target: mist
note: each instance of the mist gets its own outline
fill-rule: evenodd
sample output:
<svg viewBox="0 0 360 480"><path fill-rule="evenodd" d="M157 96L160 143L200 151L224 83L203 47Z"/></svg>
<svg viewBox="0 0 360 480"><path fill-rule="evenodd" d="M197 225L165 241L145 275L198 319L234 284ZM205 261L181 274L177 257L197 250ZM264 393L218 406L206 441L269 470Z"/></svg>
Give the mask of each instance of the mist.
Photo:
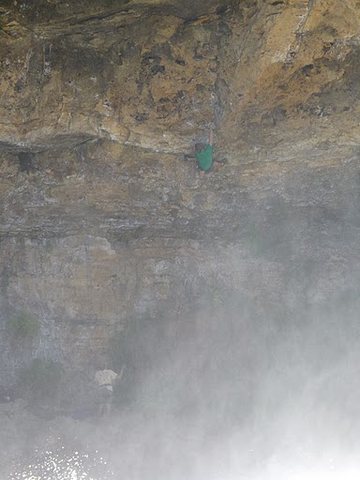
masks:
<svg viewBox="0 0 360 480"><path fill-rule="evenodd" d="M124 375L119 385L116 407L108 417L76 419L70 417L45 419L24 416L23 432L14 434L13 442L18 442L17 474L12 473L10 479L65 479L91 478L95 480L116 479L229 479L242 478L246 479L355 478L359 453L360 401L358 300L335 297L321 305L298 306L262 304L261 300L250 302L233 292L225 292L219 284L215 294L204 293L193 305L192 314L176 322L167 321L166 316L161 316L141 328L135 322L123 335L121 355L111 361L124 366ZM66 473L51 469L40 476L30 476L27 463L49 464L49 458L61 458L70 464L75 453L86 458L85 462L78 462ZM89 457L94 463L89 467ZM15 424L20 420L11 418Z"/></svg>
<svg viewBox="0 0 360 480"><path fill-rule="evenodd" d="M140 480L205 480L329 478L351 480L357 475L359 454L360 404L360 333L356 235L359 215L356 206L356 182L350 174L340 179L341 207L335 213L314 209L299 212L276 197L258 205L249 203L244 207L248 214L244 219L236 242L214 241L211 245L198 243L189 261L177 257L150 263L155 272L170 272L171 290L163 303L149 303L148 299L159 288L155 282L146 288L136 311L113 332L106 350L77 367L63 357L64 379L59 385L49 383L43 391L18 390L16 401L1 405L1 428L0 433L2 478L9 480L100 480L117 479ZM123 373L114 393L112 410L108 415L99 415L96 389L93 384L95 370L105 368ZM321 192L316 178L307 184L308 191L316 187L323 197L327 186ZM91 256L85 256L83 262L91 262ZM41 396L50 394L44 404Z"/></svg>

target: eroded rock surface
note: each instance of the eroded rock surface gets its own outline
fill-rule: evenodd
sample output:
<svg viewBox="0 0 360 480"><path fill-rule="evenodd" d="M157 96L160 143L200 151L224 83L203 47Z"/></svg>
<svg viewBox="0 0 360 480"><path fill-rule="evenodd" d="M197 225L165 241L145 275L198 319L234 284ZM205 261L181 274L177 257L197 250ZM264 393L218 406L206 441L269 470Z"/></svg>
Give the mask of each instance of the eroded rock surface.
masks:
<svg viewBox="0 0 360 480"><path fill-rule="evenodd" d="M267 315L265 304L289 317L299 305L319 305L344 295L355 295L360 252L357 238L360 222L357 201L359 197L359 91L359 6L356 0L262 1L49 1L2 1L0 22L0 145L0 240L2 355L6 367L0 373L7 382L29 356L48 356L68 364L85 365L97 355L106 355L109 339L135 318L156 319L160 311L177 320L192 314L193 301L213 294L216 289L230 291L254 305L259 314ZM8 347L5 325L11 313L22 309L31 312L41 320L41 335L29 352L15 359ZM221 168L201 178L194 163L184 159L198 141L206 140L210 128L214 128L216 157Z"/></svg>

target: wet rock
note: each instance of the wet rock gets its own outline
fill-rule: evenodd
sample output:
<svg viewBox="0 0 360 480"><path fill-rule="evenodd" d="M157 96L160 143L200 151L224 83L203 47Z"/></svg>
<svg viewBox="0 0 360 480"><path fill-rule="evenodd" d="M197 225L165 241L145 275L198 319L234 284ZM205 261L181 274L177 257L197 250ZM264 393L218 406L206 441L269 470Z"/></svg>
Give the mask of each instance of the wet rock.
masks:
<svg viewBox="0 0 360 480"><path fill-rule="evenodd" d="M358 267L359 247L356 232L360 222L355 200L359 197L358 168L360 133L357 123L359 104L359 20L355 14L356 2L325 1L313 8L312 2L190 1L55 1L44 2L6 2L6 15L2 13L0 39L0 243L0 330L4 328L8 313L14 308L32 312L41 320L41 336L35 353L65 364L87 365L94 356L106 357L110 338L133 319L155 318L159 311L168 312L169 320L178 321L189 312L202 286L218 282L252 302L254 293L287 310L298 301L322 302L351 288ZM192 156L196 142L206 142L211 129L214 134L214 159L226 161L207 176L200 178L195 160L184 161L184 155ZM10 382L24 358L14 359L1 334L1 383ZM306 265L313 265L305 283L297 279L296 272L307 272ZM286 294L290 278L299 297L295 300Z"/></svg>

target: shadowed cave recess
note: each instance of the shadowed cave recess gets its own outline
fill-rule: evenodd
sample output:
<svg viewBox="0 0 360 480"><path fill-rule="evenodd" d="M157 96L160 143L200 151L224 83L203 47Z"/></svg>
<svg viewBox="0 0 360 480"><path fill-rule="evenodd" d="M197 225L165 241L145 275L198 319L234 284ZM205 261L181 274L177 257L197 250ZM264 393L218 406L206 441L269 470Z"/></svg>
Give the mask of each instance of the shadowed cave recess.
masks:
<svg viewBox="0 0 360 480"><path fill-rule="evenodd" d="M1 0L0 11L0 480L239 480L356 479L359 471L360 387L360 296L360 147L360 6L357 0L50 0ZM195 155L196 144L207 144L212 134L213 167L205 174L198 167Z"/></svg>

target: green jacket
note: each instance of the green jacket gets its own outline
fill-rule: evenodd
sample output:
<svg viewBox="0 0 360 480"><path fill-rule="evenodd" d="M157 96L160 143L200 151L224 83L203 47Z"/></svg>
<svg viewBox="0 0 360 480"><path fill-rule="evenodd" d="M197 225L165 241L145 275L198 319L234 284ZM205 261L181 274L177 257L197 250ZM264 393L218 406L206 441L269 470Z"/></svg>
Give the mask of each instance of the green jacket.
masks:
<svg viewBox="0 0 360 480"><path fill-rule="evenodd" d="M204 149L198 152L197 151L195 155L198 163L198 167L205 172L210 170L213 164L213 148L209 143Z"/></svg>

